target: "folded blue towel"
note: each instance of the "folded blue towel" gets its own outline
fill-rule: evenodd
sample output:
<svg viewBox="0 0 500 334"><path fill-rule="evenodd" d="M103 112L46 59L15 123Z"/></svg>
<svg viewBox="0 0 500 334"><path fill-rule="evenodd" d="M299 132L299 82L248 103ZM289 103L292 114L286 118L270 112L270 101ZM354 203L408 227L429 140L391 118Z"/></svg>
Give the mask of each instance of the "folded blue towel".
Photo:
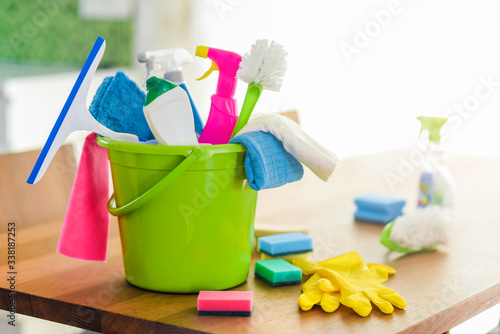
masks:
<svg viewBox="0 0 500 334"><path fill-rule="evenodd" d="M106 77L98 89L88 110L99 123L116 132L127 133L133 134L145 140L150 140L155 138L149 127L143 112L143 106L145 99L145 93L131 80L122 72L118 71L114 77Z"/></svg>
<svg viewBox="0 0 500 334"><path fill-rule="evenodd" d="M229 143L239 143L245 146L247 150L244 166L247 178L250 187L255 190L260 190L278 187L288 183L300 180L303 175L303 167L297 160L284 149L282 143L271 134L264 132L251 132L236 136Z"/></svg>

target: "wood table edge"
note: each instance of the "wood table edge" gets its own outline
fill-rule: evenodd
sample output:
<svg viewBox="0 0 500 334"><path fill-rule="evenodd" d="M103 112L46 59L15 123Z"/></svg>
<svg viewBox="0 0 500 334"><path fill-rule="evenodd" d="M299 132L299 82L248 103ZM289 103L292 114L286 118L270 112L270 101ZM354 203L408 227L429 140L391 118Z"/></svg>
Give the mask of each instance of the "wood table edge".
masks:
<svg viewBox="0 0 500 334"><path fill-rule="evenodd" d="M104 309L100 309L45 297L33 295L21 292L16 292L16 308L15 313L33 317L75 327L102 333L136 333L150 328L151 332L168 333L187 333L191 334L200 333L207 333L201 331L160 322L107 311ZM10 298L7 297L10 290L0 286L0 309L7 311ZM122 324L124 323L128 324L126 328L121 327L117 328L115 324Z"/></svg>
<svg viewBox="0 0 500 334"><path fill-rule="evenodd" d="M500 303L500 283L499 283L479 293L464 300L445 310L443 310L434 314L430 317L420 321L398 332L398 334L411 333L429 333L433 332L438 333L444 333L492 307ZM474 298L473 302L469 301ZM469 312L463 312L469 310Z"/></svg>

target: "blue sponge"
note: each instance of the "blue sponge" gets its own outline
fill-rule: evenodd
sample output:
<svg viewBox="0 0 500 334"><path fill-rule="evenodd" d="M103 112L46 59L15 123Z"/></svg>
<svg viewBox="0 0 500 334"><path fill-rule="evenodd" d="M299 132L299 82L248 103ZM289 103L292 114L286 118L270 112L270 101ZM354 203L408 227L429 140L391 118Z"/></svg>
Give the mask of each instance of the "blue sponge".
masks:
<svg viewBox="0 0 500 334"><path fill-rule="evenodd" d="M386 224L392 221L403 214L402 210L406 203L404 199L374 193L371 193L356 197L354 201L357 206L357 209L354 214L355 219L365 220L379 223Z"/></svg>
<svg viewBox="0 0 500 334"><path fill-rule="evenodd" d="M258 246L261 252L263 252L271 256L278 256L290 254L297 254L301 253L310 252L313 250L313 245L312 238L300 232L291 233L272 235L258 238Z"/></svg>
<svg viewBox="0 0 500 334"><path fill-rule="evenodd" d="M151 140L155 138L149 127L143 112L143 106L145 99L145 93L131 80L122 72L118 71L114 77L106 77L98 89L90 106L89 111L98 122L110 129L116 132L133 134L145 140Z"/></svg>

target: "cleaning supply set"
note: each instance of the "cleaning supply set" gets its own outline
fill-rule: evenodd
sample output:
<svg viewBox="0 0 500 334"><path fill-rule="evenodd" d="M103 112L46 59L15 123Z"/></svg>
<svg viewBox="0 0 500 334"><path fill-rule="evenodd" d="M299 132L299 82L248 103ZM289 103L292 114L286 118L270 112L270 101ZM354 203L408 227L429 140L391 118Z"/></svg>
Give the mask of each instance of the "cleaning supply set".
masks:
<svg viewBox="0 0 500 334"><path fill-rule="evenodd" d="M189 61L188 56L180 50L144 53L137 57L147 64L146 95L122 72L105 79L99 88L88 112L84 102L90 82L104 51L104 40L99 37L56 123L28 181L32 183L39 180L57 149L70 132L80 128L75 125L84 119L83 128L92 132L86 140L57 250L63 255L87 260L104 261L106 256L108 226L108 214L104 211L108 194L106 156L110 163L114 192L107 204L107 211L118 218L126 281L138 287L158 292L197 293L197 315L251 316L253 309L253 291L223 291L245 282L249 275L253 243L253 227L258 190L273 188L300 180L303 174L302 164L324 181L330 178L338 163L336 155L315 141L294 122L280 115L262 114L249 118L263 89L279 90L286 65L283 61L285 54L277 44L258 41L241 66L242 57L234 52L199 46L195 55L211 59L213 63L206 76L214 70L220 71L216 92L213 96L208 120L205 126L197 118L197 110L188 90L182 86L181 66ZM312 275L302 286L299 305L304 311L319 303L326 312L332 312L342 303L362 316L370 314L372 301L383 313L393 313L393 305L402 309L407 305L396 292L382 285L395 270L387 266L365 263L357 253L350 253L325 261L313 263L308 260L313 249L312 238L300 233L288 233L258 238L259 248L265 259L256 262L254 276L273 287L301 284L302 275ZM242 80L249 84L239 119L234 94L239 68ZM402 208L401 202L387 203L384 214L399 215ZM170 61L175 65L164 67ZM372 208L365 200L365 207Z"/></svg>
<svg viewBox="0 0 500 334"><path fill-rule="evenodd" d="M195 55L211 59L213 63L206 76L216 69L220 72L216 92L212 97L208 121L204 126L182 75L182 66L193 60L185 49L171 49L145 52L138 55L139 61L146 63L146 94L122 72L104 79L97 91L88 110L85 102L91 81L104 51L105 41L99 36L28 180L32 184L41 178L52 157L69 133L78 129L90 130L85 143L57 250L63 255L86 260L105 261L109 226L108 212L118 217L126 280L134 285L152 291L182 293L228 289L245 282L249 273L253 243L253 226L258 190L272 188L300 180L303 174L302 162L326 181L336 166L336 157L306 135L298 125L290 126L281 118L262 131L249 131L245 125L256 103L245 103L240 133L230 143L238 118L237 104L234 95L242 57L235 52L200 46ZM251 79L254 86L279 90L285 66L283 48L272 42L268 49L259 49L260 58L248 57L243 66L247 75L254 69L262 75ZM110 165L114 192L108 202L108 196L106 155ZM313 146L314 152L304 152Z"/></svg>
<svg viewBox="0 0 500 334"><path fill-rule="evenodd" d="M253 227L258 190L273 188L302 179L304 165L325 182L330 178L339 162L337 156L307 135L299 125L287 118L271 114L258 114L250 118L263 89L279 91L286 66L284 48L273 42L257 41L243 58L234 52L202 46L196 48L196 56L212 59L212 66L202 79L215 70L220 71L216 92L212 97L208 120L204 125L182 75L182 66L193 60L184 48L145 52L138 55L138 61L146 63L146 94L122 72L103 80L88 111L85 103L91 81L104 51L105 41L99 36L54 126L27 182L36 183L42 176L58 148L71 132L80 129L91 131L86 140L57 248L58 252L69 257L98 261L105 261L109 224L107 211L118 218L126 280L137 287L160 292L197 293L197 315L251 316L253 309L253 291L222 291L241 284L247 280L252 259ZM273 287L301 284L302 275L311 275L304 283L298 301L300 308L305 312L317 304L326 312L333 312L342 304L364 317L370 315L373 303L386 315L407 305L397 292L382 285L396 271L389 266L366 263L356 251L319 262L308 261L313 248L312 238L300 233L288 233L258 238L262 260L255 263L255 277ZM380 241L389 248L399 252L413 252L432 248L445 241L443 209L451 206L450 178L438 154L439 132L444 120L420 117L422 128L430 132L427 157L420 180L419 211L403 215L404 200L370 193L356 198L356 218L386 224ZM249 84L239 116L234 95L238 78ZM107 160L111 169L114 193L108 201Z"/></svg>

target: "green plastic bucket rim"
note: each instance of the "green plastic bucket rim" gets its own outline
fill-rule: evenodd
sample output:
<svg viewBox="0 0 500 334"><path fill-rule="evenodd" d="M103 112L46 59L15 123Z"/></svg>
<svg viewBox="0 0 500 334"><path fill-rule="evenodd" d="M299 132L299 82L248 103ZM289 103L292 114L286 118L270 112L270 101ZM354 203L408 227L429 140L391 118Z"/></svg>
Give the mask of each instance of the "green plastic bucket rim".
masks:
<svg viewBox="0 0 500 334"><path fill-rule="evenodd" d="M116 141L106 137L98 136L97 139L97 144L108 149L132 153L159 155L179 155L188 156L198 147L203 153L199 160L202 161L210 158L213 154L245 152L246 148L241 144L234 144L208 145L180 146L154 145L135 143L129 143L120 141Z"/></svg>
<svg viewBox="0 0 500 334"><path fill-rule="evenodd" d="M185 171L196 161L202 161L210 158L213 154L246 152L246 148L240 144L207 145L191 146L176 146L156 145L138 144L115 141L105 137L98 136L97 141L98 145L112 150L116 150L133 153L165 155L183 155L187 157L180 163L169 173L153 186L135 199L126 204L117 207L114 194L110 198L107 205L108 211L114 216L122 216L138 209L151 200Z"/></svg>

